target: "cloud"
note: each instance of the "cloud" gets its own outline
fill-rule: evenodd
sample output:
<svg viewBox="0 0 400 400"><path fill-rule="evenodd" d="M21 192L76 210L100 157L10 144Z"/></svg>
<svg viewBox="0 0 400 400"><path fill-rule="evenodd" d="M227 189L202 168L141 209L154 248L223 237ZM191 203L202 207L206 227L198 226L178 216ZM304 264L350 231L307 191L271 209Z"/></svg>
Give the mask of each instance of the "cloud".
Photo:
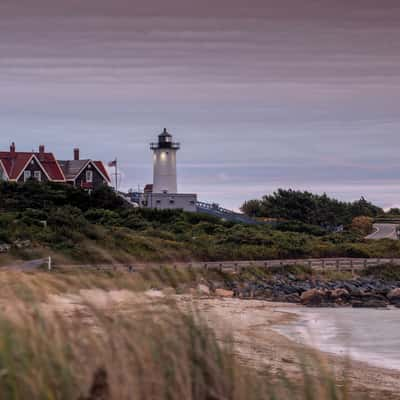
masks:
<svg viewBox="0 0 400 400"><path fill-rule="evenodd" d="M254 0L172 1L150 0L145 2L97 0L2 0L0 4L0 113L1 147L6 147L11 140L28 149L43 141L62 157L78 144L90 157L108 160L118 155L124 175L124 185L134 187L151 181L151 155L147 144L166 125L183 144L179 156L179 176L183 190L196 191L206 198L237 206L248 196L262 195L267 190L286 185L330 189L347 200L367 193L381 204L395 203L397 192L394 187L381 187L380 182L396 181L398 174L400 75L400 9L396 1L386 0L384 7L371 0L323 1L299 0Z"/></svg>

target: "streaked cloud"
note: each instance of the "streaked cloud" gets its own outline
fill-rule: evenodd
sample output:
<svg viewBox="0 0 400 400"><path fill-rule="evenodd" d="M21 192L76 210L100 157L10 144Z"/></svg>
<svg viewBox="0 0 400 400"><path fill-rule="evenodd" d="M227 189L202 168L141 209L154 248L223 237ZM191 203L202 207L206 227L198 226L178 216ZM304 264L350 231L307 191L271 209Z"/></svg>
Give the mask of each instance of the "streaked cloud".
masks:
<svg viewBox="0 0 400 400"><path fill-rule="evenodd" d="M282 0L278 2L265 0L164 1L92 0L2 0L0 7L0 145L5 148L12 139L21 148L31 149L43 141L63 158L77 145L88 153L106 160L118 155L124 172L124 185L135 187L151 181L151 160L148 143L166 125L184 145L179 157L182 190L197 191L201 198L224 202L225 206L236 207L244 200L281 186L299 186L313 190L330 190L346 200L365 195L383 205L394 204L399 194L394 183L399 175L398 155L400 123L398 108L400 100L400 7L397 1L348 0L344 1Z"/></svg>

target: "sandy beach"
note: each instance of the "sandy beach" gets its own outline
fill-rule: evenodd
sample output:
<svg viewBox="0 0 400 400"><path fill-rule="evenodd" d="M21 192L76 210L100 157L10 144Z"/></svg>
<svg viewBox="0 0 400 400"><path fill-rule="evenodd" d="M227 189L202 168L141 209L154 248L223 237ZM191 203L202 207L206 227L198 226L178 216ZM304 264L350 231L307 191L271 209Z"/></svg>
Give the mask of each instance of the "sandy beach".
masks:
<svg viewBox="0 0 400 400"><path fill-rule="evenodd" d="M170 292L150 291L145 295L124 290L107 292L97 290L82 290L79 295L52 296L45 307L49 310L63 311L66 315L77 312L90 318L90 312L86 313L85 308L89 304L112 311L117 310L134 314L138 307L144 304L158 307L163 304L166 296L174 297L179 307L186 312L195 311L212 328L221 344L225 345L228 340L237 358L242 364L273 377L286 377L292 382L302 383L304 376L303 366L307 361L307 372L317 379L324 379L324 373L334 375L339 385L346 385L350 393L360 395L364 399L400 399L400 371L379 368L343 357L325 353L297 343L274 330L275 326L290 322L297 318L295 311L298 306L282 303L274 303L258 300L243 300L231 298L200 297L189 295L175 295Z"/></svg>
<svg viewBox="0 0 400 400"><path fill-rule="evenodd" d="M400 399L400 371L383 369L335 355L320 352L316 350L299 344L278 333L273 329L275 325L279 325L297 318L295 311L297 306L256 300L243 300L226 298L222 299L208 298L199 299L183 296L178 300L199 311L221 340L230 335L232 338L234 351L242 363L261 371L268 371L273 374L284 375L299 382L303 379L302 366L306 354L317 362L318 367L310 363L308 368L313 375L318 376L322 375L319 370L321 365L329 371L333 372L339 383L348 385L351 393L363 394L366 399Z"/></svg>

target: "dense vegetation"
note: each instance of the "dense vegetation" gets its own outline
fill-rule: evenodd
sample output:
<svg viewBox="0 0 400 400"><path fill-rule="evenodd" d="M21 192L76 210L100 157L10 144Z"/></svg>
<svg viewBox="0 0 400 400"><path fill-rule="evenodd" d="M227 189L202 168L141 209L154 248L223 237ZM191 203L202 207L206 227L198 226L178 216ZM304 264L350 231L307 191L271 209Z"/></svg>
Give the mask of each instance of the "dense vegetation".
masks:
<svg viewBox="0 0 400 400"><path fill-rule="evenodd" d="M176 211L161 211L131 208L111 190L105 187L95 191L90 195L84 191L60 184L40 184L33 182L18 184L3 182L0 186L0 244L9 246L8 252L0 253L0 262L4 264L15 258L38 258L51 254L57 261L82 263L120 261L144 261L257 259L348 256L371 257L387 256L397 258L400 248L400 243L391 241L370 242L363 239L362 224L358 223L355 228L339 233L330 233L321 226L294 221L290 221L274 226L266 224L252 225L236 224L222 221L206 215Z"/></svg>
<svg viewBox="0 0 400 400"><path fill-rule="evenodd" d="M196 277L164 270L163 280L159 279L148 271L146 277L136 274L104 273L53 273L39 272L28 274L11 271L0 271L0 300L4 305L0 319L0 363L2 374L0 381L1 398L9 400L42 400L47 399L70 400L187 400L266 400L338 400L367 398L340 376L336 378L332 369L313 352L294 350L289 373L281 369L276 370L262 365L256 371L252 363L244 362L236 355L232 338L227 330L217 336L204 318L190 306L184 313L172 297L151 297L145 289L179 284L194 286ZM338 365L334 367L345 375L345 366ZM296 375L292 372L296 365ZM285 352L289 346L285 343Z"/></svg>
<svg viewBox="0 0 400 400"><path fill-rule="evenodd" d="M274 218L282 220L297 221L312 225L322 226L327 228L350 224L354 218L362 216L373 217L383 213L382 209L368 202L363 198L357 201L351 203L343 202L328 197L326 194L318 195L307 192L280 189L271 195L266 195L260 200L251 200L244 203L242 207L242 211L249 216Z"/></svg>

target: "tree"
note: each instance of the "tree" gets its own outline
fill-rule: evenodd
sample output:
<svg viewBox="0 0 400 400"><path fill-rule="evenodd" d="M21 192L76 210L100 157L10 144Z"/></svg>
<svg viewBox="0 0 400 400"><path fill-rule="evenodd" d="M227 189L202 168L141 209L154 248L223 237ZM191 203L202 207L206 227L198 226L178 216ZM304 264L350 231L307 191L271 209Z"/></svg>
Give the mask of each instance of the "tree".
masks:
<svg viewBox="0 0 400 400"><path fill-rule="evenodd" d="M350 225L355 217L361 216L374 217L384 212L382 209L370 203L363 198L352 203L344 202L328 197L325 193L321 195L315 194L305 191L297 191L290 189L279 189L271 195L266 195L260 200L251 200L245 203L242 207L242 211L249 215L254 216L274 218L284 221L298 221L306 224L317 225L329 229L341 225Z"/></svg>
<svg viewBox="0 0 400 400"><path fill-rule="evenodd" d="M243 213L251 217L258 217L262 216L262 203L260 200L254 199L253 200L249 200L244 203L240 208Z"/></svg>

